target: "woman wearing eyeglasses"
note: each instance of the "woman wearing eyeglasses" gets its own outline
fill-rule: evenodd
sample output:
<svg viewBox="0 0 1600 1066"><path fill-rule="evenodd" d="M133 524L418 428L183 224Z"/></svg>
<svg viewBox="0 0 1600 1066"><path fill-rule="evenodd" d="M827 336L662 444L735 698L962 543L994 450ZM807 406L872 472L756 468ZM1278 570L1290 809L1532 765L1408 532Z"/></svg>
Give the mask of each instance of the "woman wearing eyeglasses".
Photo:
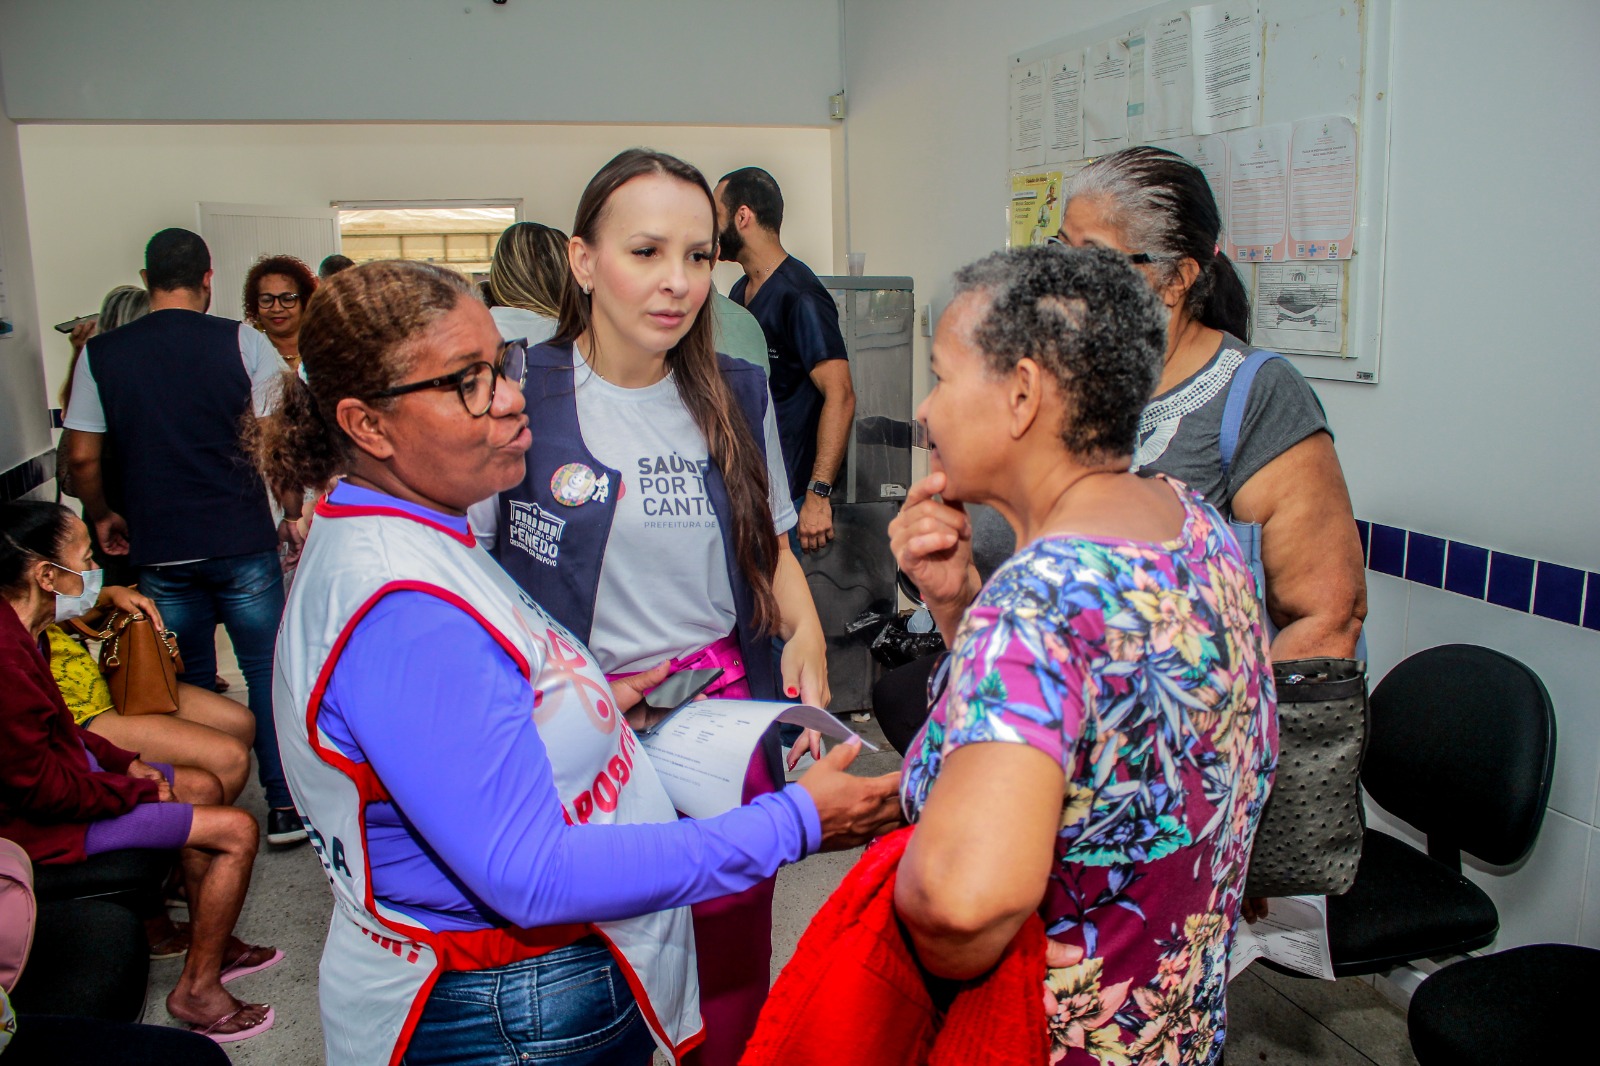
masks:
<svg viewBox="0 0 1600 1066"><path fill-rule="evenodd" d="M244 319L265 334L291 370L298 370L300 363L298 340L303 310L316 286L316 279L308 265L294 256L275 255L259 258L247 275L243 292Z"/></svg>
<svg viewBox="0 0 1600 1066"><path fill-rule="evenodd" d="M819 847L852 846L897 819L892 784L845 774L854 748L839 748L797 784L714 819L680 822L623 714L664 670L611 686L584 643L524 592L472 538L465 510L522 480L532 428L517 381L524 377L524 347L505 341L465 278L429 264L388 261L353 267L328 280L311 300L302 332L305 379L286 374L281 408L253 443L267 480L285 490L343 478L318 508L279 635L275 665L275 709L287 775L335 894L335 910L319 974L328 1063L497 1064L512 1061L645 1066L656 1044L678 1059L702 1038L689 905L745 889Z"/></svg>

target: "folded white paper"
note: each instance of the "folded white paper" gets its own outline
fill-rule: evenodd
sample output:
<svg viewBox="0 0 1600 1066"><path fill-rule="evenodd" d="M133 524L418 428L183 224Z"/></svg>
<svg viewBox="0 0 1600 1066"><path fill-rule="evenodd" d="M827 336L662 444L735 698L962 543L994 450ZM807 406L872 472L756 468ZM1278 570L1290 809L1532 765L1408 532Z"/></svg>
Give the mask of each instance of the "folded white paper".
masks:
<svg viewBox="0 0 1600 1066"><path fill-rule="evenodd" d="M1257 958L1264 958L1279 965L1325 980L1334 980L1327 929L1326 896L1297 896L1270 899L1269 916L1251 924L1241 918L1237 923L1234 943L1229 962L1229 981L1238 976Z"/></svg>
<svg viewBox="0 0 1600 1066"><path fill-rule="evenodd" d="M746 769L763 733L776 720L817 731L840 742L859 735L827 711L812 706L763 701L709 699L688 704L640 740L677 811L694 818L710 818L740 805ZM862 739L865 749L876 751L876 746Z"/></svg>

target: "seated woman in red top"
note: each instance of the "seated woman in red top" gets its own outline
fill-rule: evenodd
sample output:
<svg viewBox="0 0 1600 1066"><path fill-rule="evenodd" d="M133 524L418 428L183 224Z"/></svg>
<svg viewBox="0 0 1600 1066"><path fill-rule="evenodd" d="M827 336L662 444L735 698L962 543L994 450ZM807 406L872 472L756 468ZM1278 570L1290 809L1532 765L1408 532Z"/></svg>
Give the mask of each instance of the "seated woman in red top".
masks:
<svg viewBox="0 0 1600 1066"><path fill-rule="evenodd" d="M100 571L93 570L87 526L67 509L53 502L0 503L0 685L0 834L24 847L35 864L80 862L92 854L127 848L181 849L192 922L192 941L182 975L166 1002L170 1014L220 1042L243 1039L271 1027L274 1013L267 1004L244 1004L226 992L222 982L265 968L283 958L274 948L246 946L230 936L249 884L259 829L250 813L220 804L222 789L216 777L198 768L152 764L75 724L50 671L42 638L48 624L86 612L100 600ZM148 599L121 588L105 592L105 598L124 610L154 610Z"/></svg>

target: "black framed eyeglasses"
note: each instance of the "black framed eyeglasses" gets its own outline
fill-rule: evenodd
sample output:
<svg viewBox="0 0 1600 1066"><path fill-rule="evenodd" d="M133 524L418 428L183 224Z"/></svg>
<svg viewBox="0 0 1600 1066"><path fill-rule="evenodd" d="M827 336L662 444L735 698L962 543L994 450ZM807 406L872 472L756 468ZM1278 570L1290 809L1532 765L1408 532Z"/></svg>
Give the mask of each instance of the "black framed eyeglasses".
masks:
<svg viewBox="0 0 1600 1066"><path fill-rule="evenodd" d="M468 413L475 418L485 416L492 406L498 381L503 377L521 387L525 378L527 363L527 343L524 338L503 342L495 362L476 361L452 373L420 381L403 384L373 394L373 399L388 398L430 389L451 388L455 390Z"/></svg>
<svg viewBox="0 0 1600 1066"><path fill-rule="evenodd" d="M257 306L264 310L270 308L276 303L287 309L296 306L300 301L300 294L296 292L290 292L274 294L262 292L257 295L256 300Z"/></svg>
<svg viewBox="0 0 1600 1066"><path fill-rule="evenodd" d="M1130 262L1136 265L1143 265L1163 261L1159 258L1144 252L1126 253ZM1046 237L1044 242L1046 246L1071 247L1066 241L1057 234Z"/></svg>

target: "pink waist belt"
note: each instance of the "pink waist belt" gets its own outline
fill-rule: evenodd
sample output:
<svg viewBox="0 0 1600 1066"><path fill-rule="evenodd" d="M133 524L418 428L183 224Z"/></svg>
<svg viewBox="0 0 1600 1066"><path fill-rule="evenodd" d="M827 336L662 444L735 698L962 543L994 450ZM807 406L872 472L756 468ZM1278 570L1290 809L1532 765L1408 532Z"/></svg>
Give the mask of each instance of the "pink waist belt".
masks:
<svg viewBox="0 0 1600 1066"><path fill-rule="evenodd" d="M736 699L747 699L753 696L746 680L746 670L737 634L730 634L702 648L670 661L669 675L685 670L722 668L725 673L704 693L709 697ZM612 682L644 671L634 671L629 673L607 674L607 680Z"/></svg>

